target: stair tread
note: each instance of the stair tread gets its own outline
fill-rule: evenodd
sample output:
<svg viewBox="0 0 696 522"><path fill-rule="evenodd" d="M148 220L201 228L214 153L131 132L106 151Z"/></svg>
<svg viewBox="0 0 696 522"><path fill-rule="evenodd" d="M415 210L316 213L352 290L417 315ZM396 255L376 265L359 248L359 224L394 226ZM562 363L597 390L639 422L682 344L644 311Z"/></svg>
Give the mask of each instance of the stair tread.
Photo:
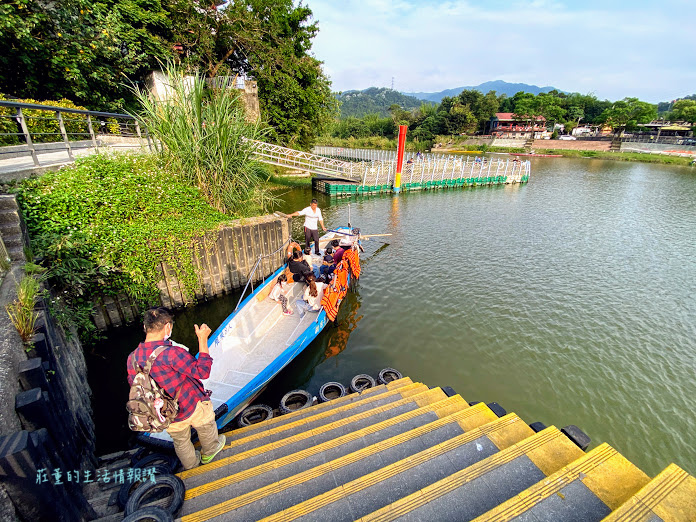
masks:
<svg viewBox="0 0 696 522"><path fill-rule="evenodd" d="M584 520L601 520L649 481L648 477L640 470L607 444L603 444L551 475L545 480L531 487L479 517L476 522L509 520L527 514L534 519L535 513L549 515L570 509L582 514ZM588 496L589 492L596 500L592 499Z"/></svg>
<svg viewBox="0 0 696 522"><path fill-rule="evenodd" d="M696 479L681 468L675 464L671 464L605 519L606 522L647 521L657 519L654 517L672 522L686 522L696 519Z"/></svg>
<svg viewBox="0 0 696 522"><path fill-rule="evenodd" d="M345 404L340 407L324 411L309 417L301 417L289 423L278 425L271 425L265 430L255 432L250 434L243 433L235 439L235 432L229 433L228 443L223 451L244 451L268 443L291 437L298 433L313 429L321 425L329 423L333 419L341 419L374 409L378 409L387 405L400 401L414 393L421 393L427 390L427 386L416 383L377 395L371 395L369 399Z"/></svg>
<svg viewBox="0 0 696 522"><path fill-rule="evenodd" d="M381 408L376 411L364 412L348 418L339 420L306 432L296 434L290 437L261 445L243 452L227 451L210 464L179 473L180 477L185 480L197 476L211 473L220 468L251 458L252 465L258 465L270 459L283 457L356 431L423 406L446 398L445 394L436 389L427 391L413 397L409 397ZM243 468L246 464L238 464L239 468Z"/></svg>
<svg viewBox="0 0 696 522"><path fill-rule="evenodd" d="M498 451L493 442L484 440L486 431L502 429L514 422L524 424L518 417L512 416L485 424L489 428L477 427L464 434L460 428L455 436L440 443L435 439L428 440L421 437L419 433L408 432L386 440L265 487L197 511L188 511L197 506L194 502L184 505L184 512L203 517L214 512L235 512L229 516L241 519L254 519L287 509L294 510L302 514L316 510L306 508L315 504L328 505L341 496L358 492L401 473L415 473L416 467L419 472L419 480L426 482L436 480L443 474L454 472L462 455L455 455L453 462L449 454L465 444L469 444L469 459L480 459L489 454L478 449L485 442L491 451ZM400 478L395 482L390 482L388 486L381 484L381 495L373 495L377 502L384 502L384 495L405 494L412 485ZM274 497L261 506L255 500L267 495ZM207 500L230 498L223 493Z"/></svg>
<svg viewBox="0 0 696 522"><path fill-rule="evenodd" d="M364 400L369 400L379 394L384 394L406 386L417 384L412 382L410 378L404 378L392 382L387 385L380 385L370 389L366 390L361 394L353 393L340 398L277 417L249 426L225 432L228 437L236 439L290 423L295 421L322 413Z"/></svg>
<svg viewBox="0 0 696 522"><path fill-rule="evenodd" d="M408 506L428 488L447 494L466 486L471 490L466 494L467 502L474 516L497 504L547 476L525 453L540 446L564 444L565 437L555 427L544 434L536 434L529 428L523 439L506 448L496 448L488 435L496 431L490 428L497 425L504 426L511 421L525 425L516 415L511 414L479 428L389 466L379 472L358 479L320 497L289 508L266 520L293 520L310 511L319 511L318 516L336 499L347 499L354 516L369 519L374 516L385 516L390 520L396 518L403 510L404 505ZM371 489L380 473L390 482L393 476L399 476L404 483L401 498L390 504L388 494ZM454 481L455 488L446 487L458 476L459 482ZM455 467L447 469L445 458ZM425 520L425 515L419 514L416 519ZM467 519L466 515L449 518ZM454 503L458 509L465 509L458 503ZM440 516L434 520L448 519ZM420 459L421 464L412 465Z"/></svg>

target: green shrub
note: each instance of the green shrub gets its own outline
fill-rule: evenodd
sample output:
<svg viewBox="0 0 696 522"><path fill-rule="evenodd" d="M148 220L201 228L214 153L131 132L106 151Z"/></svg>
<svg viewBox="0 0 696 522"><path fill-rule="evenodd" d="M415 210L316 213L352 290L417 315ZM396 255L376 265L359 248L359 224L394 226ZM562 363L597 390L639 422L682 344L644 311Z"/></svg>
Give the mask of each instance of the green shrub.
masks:
<svg viewBox="0 0 696 522"><path fill-rule="evenodd" d="M49 269L47 275L58 296L57 302L66 317L74 322L84 340L94 333L90 317L93 296L127 294L142 308L157 303L160 295L156 286L161 276L157 268L161 262L168 262L184 285L185 300L191 302L198 282L193 260L195 254L193 238L202 237L206 231L213 230L230 219L208 205L200 191L163 169L154 155L142 154L101 154L78 159L74 165L23 182L19 189L18 198L31 236L34 252Z"/></svg>

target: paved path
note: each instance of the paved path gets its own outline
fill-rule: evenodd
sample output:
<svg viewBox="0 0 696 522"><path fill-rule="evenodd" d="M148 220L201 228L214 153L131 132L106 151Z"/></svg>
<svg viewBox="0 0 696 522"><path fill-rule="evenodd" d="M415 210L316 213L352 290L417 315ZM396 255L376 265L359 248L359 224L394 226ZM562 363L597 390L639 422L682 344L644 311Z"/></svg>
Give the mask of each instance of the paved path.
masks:
<svg viewBox="0 0 696 522"><path fill-rule="evenodd" d="M61 151L38 153L38 157L40 166L35 166L30 153L20 157L0 159L0 182L26 178L33 174L40 174L50 170L56 170L62 166L72 163L66 150ZM142 146L134 144L122 144L119 143L107 146L100 146L99 151L130 150L140 150ZM73 156L76 158L96 153L96 148L73 148Z"/></svg>

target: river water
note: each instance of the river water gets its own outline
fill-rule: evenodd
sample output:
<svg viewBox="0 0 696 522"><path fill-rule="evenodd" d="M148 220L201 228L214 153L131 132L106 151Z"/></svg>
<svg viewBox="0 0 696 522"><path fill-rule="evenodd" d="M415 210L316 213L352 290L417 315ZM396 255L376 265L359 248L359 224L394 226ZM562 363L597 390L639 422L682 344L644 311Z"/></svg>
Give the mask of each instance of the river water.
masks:
<svg viewBox="0 0 696 522"><path fill-rule="evenodd" d="M290 389L303 388L315 394L324 382L337 380L347 385L356 373L376 374L388 365L429 386L451 386L468 401L494 401L528 421L558 426L577 424L593 439L593 445L607 441L652 476L673 461L696 474L696 449L694 445L696 381L696 169L582 159L534 158L529 184L339 199L317 195L327 226L346 225L350 203L351 222L365 233L392 233L390 237L368 242L358 291L343 302L338 327L329 327L277 377L259 399L273 406ZM118 330L90 356L90 382L94 388L99 448L106 451L122 448L128 435L124 418L101 412L100 405L113 401L115 391L125 404L125 356L141 338L141 326ZM233 308L237 296L227 296L178 314L173 338L195 346L192 323L206 321L214 330ZM309 188L284 191L279 209L290 213L307 205L312 195ZM294 220L294 237L301 237L302 219Z"/></svg>

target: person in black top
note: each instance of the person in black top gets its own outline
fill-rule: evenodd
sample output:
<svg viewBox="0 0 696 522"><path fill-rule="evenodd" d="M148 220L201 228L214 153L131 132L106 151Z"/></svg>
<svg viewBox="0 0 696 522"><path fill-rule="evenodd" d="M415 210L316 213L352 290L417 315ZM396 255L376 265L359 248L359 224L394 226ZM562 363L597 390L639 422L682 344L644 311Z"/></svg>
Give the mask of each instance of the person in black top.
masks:
<svg viewBox="0 0 696 522"><path fill-rule="evenodd" d="M288 262L288 266L290 270L294 277L292 278L296 281L303 280L306 273L312 273L312 269L309 265L303 258L302 252L298 251L294 251L292 257Z"/></svg>

